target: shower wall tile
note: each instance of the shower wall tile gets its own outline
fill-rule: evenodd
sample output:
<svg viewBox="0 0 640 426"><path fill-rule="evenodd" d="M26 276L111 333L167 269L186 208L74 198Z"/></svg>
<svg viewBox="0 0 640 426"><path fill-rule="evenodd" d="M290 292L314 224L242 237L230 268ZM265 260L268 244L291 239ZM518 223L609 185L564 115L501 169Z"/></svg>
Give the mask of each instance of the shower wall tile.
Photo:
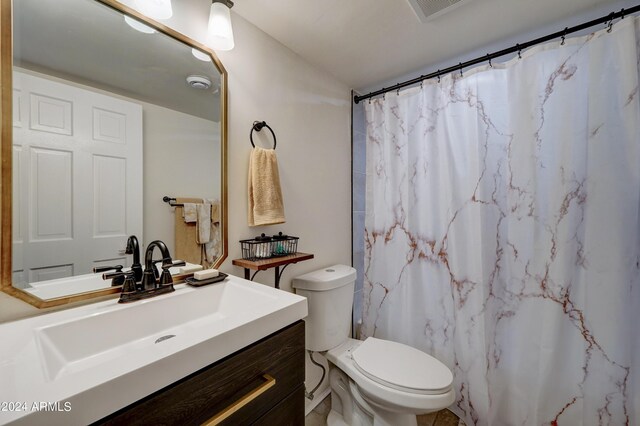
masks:
<svg viewBox="0 0 640 426"><path fill-rule="evenodd" d="M356 292L361 290L363 286L364 278L364 251L360 252L354 250L354 263L353 267L357 270L357 278L355 286L355 290Z"/></svg>
<svg viewBox="0 0 640 426"><path fill-rule="evenodd" d="M365 193L366 177L365 173L353 172L353 212L365 212Z"/></svg>
<svg viewBox="0 0 640 426"><path fill-rule="evenodd" d="M355 336L356 338L360 336L359 327L359 323L360 325L362 317L363 295L362 290L354 292L353 318L352 316L354 328L353 326Z"/></svg>
<svg viewBox="0 0 640 426"><path fill-rule="evenodd" d="M365 133L366 129L365 112L364 105L363 103L353 104L353 128L354 132Z"/></svg>
<svg viewBox="0 0 640 426"><path fill-rule="evenodd" d="M366 173L366 153L365 149L366 145L366 133L354 130L353 139L353 173Z"/></svg>
<svg viewBox="0 0 640 426"><path fill-rule="evenodd" d="M353 212L353 253L364 252L364 230L365 214L362 210L358 212Z"/></svg>
<svg viewBox="0 0 640 426"><path fill-rule="evenodd" d="M353 316L354 328L357 337L357 329L356 325L362 316L362 289L364 281L364 215L366 196L366 132L365 113L363 104L353 105L353 111L352 124L353 128L352 141L352 233L352 264L357 272L357 277L354 292L354 299Z"/></svg>

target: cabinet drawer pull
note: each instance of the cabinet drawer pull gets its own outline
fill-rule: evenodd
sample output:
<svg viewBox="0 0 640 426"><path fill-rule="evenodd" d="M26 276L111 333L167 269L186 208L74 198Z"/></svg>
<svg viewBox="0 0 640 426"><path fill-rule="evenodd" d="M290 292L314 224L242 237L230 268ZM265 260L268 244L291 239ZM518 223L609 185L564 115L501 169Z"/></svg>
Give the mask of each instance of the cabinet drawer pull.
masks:
<svg viewBox="0 0 640 426"><path fill-rule="evenodd" d="M236 412L257 398L276 384L276 379L265 373L262 378L266 381L215 415L204 423L203 426L214 426L219 424Z"/></svg>

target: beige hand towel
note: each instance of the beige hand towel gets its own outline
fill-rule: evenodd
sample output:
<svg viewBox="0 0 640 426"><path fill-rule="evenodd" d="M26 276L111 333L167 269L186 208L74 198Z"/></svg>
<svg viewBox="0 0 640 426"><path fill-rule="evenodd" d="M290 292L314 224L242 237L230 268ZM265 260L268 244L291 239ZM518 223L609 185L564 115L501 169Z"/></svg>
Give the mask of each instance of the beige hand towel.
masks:
<svg viewBox="0 0 640 426"><path fill-rule="evenodd" d="M248 187L248 225L252 226L278 224L285 222L284 206L280 183L277 160L275 150L256 147L252 149L249 166Z"/></svg>

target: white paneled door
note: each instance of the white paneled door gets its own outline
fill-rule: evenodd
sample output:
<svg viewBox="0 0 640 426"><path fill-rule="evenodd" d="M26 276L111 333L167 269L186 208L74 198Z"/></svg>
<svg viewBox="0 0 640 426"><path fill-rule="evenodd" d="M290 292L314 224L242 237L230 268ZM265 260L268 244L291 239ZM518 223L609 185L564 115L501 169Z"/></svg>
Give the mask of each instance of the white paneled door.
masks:
<svg viewBox="0 0 640 426"><path fill-rule="evenodd" d="M13 239L13 263L14 279L23 284L87 273L94 266L107 263L125 263L125 257L119 253L124 249L127 236L133 234L142 239L142 153L143 146L142 107L137 104L67 84L59 80L55 81L14 70Z"/></svg>

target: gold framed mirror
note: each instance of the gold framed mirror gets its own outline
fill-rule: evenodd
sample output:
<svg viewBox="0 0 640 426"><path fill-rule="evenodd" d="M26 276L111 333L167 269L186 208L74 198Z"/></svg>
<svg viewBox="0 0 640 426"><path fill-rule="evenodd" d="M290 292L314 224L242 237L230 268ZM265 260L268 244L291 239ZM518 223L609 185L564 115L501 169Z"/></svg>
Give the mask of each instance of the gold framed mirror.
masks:
<svg viewBox="0 0 640 426"><path fill-rule="evenodd" d="M129 235L137 235L144 259L144 249L151 240L164 240L175 260L192 255L187 252L201 250L201 262L215 269L228 255L227 170L227 72L210 48L114 0L0 0L1 163L0 204L2 235L0 243L2 291L40 308L75 302L119 292L120 288L92 273L93 267L130 266L132 257L123 253ZM182 225L196 226L181 216L183 211L162 200L165 196L189 203L211 204L211 244L185 248L174 237L183 235Z"/></svg>

